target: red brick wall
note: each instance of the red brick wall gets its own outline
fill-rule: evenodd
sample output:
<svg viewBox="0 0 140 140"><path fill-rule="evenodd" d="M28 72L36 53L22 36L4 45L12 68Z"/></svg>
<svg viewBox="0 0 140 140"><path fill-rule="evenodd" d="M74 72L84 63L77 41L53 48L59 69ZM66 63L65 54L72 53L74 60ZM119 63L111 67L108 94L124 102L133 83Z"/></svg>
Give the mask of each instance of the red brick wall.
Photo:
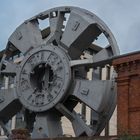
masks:
<svg viewBox="0 0 140 140"><path fill-rule="evenodd" d="M127 56L122 57L114 60L113 63L114 66L116 71L118 74L118 76L116 80L117 82L117 105L117 129L118 135L122 135L126 133L134 135L140 135L140 53L136 53L138 54L131 54Z"/></svg>

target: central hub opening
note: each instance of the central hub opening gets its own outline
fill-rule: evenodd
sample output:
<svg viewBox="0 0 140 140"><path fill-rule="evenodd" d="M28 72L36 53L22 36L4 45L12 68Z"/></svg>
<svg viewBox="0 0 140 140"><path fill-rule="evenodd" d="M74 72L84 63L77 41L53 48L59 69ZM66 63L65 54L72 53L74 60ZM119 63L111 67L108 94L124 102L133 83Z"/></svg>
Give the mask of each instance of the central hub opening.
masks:
<svg viewBox="0 0 140 140"><path fill-rule="evenodd" d="M30 74L30 78L31 84L34 90L35 89L37 91L42 92L42 90L49 90L50 84L51 86L53 79L53 74L54 76L53 71L51 68L51 66L45 63L41 63L39 64L38 65L34 67Z"/></svg>

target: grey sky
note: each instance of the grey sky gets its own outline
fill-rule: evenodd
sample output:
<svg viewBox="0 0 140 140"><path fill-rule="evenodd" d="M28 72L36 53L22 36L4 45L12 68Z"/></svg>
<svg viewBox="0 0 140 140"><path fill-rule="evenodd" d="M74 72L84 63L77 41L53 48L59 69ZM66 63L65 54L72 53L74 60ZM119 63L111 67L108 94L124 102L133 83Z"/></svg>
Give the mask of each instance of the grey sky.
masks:
<svg viewBox="0 0 140 140"><path fill-rule="evenodd" d="M16 28L19 25L25 20L45 10L58 6L76 6L81 7L93 12L94 13L102 19L109 27L113 33L116 39L120 49L121 53L125 53L140 50L140 0L1 0L0 5L0 50L5 48L7 40L10 35Z"/></svg>

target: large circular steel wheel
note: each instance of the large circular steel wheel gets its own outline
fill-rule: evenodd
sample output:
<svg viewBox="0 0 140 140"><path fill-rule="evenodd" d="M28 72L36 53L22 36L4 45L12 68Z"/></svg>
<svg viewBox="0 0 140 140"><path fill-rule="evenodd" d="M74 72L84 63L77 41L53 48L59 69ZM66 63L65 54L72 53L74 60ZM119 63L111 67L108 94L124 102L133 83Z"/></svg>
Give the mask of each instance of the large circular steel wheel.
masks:
<svg viewBox="0 0 140 140"><path fill-rule="evenodd" d="M1 83L5 83L4 79L8 79L7 89L6 87L1 85L0 96L0 121L4 124L15 115L22 110L26 124L26 128L32 133L32 137L38 138L47 137L56 137L63 136L63 133L61 123L61 117L65 116L71 121L75 136L81 136L85 135L90 136L95 135L99 135L110 118L114 110L116 102L116 88L113 80L100 80L100 69L104 64L97 65L98 62L119 54L118 46L111 32L102 20L92 13L86 10L75 7L57 7L41 13L27 20L16 29L9 39L3 56L1 60L0 71ZM92 113L92 122L89 127L86 122L74 109L78 103L82 103L90 108ZM89 68L93 68L93 80L88 80L86 75ZM90 56L90 58L83 57L87 52ZM102 37L106 39L106 44L102 41ZM101 41L102 46L96 45Z"/></svg>

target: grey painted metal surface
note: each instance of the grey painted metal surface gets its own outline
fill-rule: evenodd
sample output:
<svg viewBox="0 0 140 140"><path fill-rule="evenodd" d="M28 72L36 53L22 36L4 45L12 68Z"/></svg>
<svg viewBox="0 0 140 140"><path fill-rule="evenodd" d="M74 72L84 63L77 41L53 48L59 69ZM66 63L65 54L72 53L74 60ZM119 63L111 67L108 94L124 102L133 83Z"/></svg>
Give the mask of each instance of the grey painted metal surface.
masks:
<svg viewBox="0 0 140 140"><path fill-rule="evenodd" d="M4 124L17 113L22 110L26 124L26 128L31 132L33 138L54 137L61 137L63 134L61 123L61 117L66 116L71 122L76 136L88 135L87 136L97 135L104 129L106 122L110 119L116 104L116 89L114 79L108 80L102 80L99 78L100 72L98 67L103 67L107 63L98 63L103 61L119 54L119 49L112 33L102 20L92 13L83 9L75 7L58 7L46 11L39 14L21 24L9 38L4 54L1 60L0 69L0 79L3 84L6 76L9 80L7 88L1 84L0 97L0 121ZM84 119L74 111L74 108L78 102L82 102L91 108L92 112L91 125L87 125ZM102 34L108 42L107 47L100 46L100 49L94 49L96 47L96 43ZM94 69L93 75L96 75L92 81L87 80L86 75L90 67ZM88 51L92 57L88 59L81 59L81 56ZM43 29L39 26L41 21L49 22ZM93 45L93 51L90 51L91 45ZM6 128L4 128L5 132Z"/></svg>

